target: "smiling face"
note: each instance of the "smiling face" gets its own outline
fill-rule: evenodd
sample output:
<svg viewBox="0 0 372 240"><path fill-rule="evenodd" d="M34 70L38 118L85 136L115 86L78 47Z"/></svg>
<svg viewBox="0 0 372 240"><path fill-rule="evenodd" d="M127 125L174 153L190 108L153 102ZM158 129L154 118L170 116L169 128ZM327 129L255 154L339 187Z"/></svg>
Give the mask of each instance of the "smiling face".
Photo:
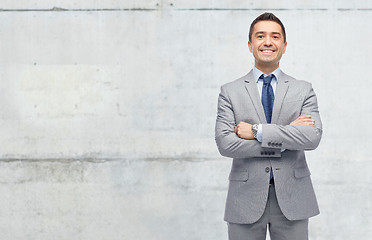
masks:
<svg viewBox="0 0 372 240"><path fill-rule="evenodd" d="M275 70L279 66L279 62L282 56L285 52L287 44L284 40L284 38L281 26L277 23L273 21L258 21L254 26L251 38L251 41L248 42L248 46L251 53L253 53L255 60L255 66L264 73L269 74Z"/></svg>

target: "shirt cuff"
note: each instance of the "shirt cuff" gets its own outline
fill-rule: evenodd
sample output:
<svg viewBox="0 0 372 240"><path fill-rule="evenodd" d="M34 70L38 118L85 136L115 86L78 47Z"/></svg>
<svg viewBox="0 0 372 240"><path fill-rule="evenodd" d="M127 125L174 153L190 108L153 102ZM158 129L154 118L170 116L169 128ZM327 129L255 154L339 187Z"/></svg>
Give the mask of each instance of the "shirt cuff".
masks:
<svg viewBox="0 0 372 240"><path fill-rule="evenodd" d="M258 128L256 136L256 139L260 142L262 142L262 124L260 124L259 123Z"/></svg>

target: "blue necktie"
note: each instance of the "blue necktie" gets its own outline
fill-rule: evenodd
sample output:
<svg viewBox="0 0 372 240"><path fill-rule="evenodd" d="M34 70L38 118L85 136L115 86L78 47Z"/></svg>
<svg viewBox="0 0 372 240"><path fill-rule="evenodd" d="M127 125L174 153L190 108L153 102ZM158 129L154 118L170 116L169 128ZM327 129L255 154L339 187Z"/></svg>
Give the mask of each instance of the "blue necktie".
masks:
<svg viewBox="0 0 372 240"><path fill-rule="evenodd" d="M261 75L260 78L263 79L262 98L263 99L261 99L265 114L267 123L271 123L272 111L274 100L274 94L273 89L271 85L271 81L274 76L274 75L271 74L265 77L263 76L265 75Z"/></svg>
<svg viewBox="0 0 372 240"><path fill-rule="evenodd" d="M272 114L272 110L274 101L274 93L271 84L272 78L274 77L273 73L267 76L265 78L263 74L259 77L264 80L263 81L262 95L262 99L261 99L265 114L267 123L271 123ZM270 173L270 179L274 178L273 177L273 173L271 168Z"/></svg>

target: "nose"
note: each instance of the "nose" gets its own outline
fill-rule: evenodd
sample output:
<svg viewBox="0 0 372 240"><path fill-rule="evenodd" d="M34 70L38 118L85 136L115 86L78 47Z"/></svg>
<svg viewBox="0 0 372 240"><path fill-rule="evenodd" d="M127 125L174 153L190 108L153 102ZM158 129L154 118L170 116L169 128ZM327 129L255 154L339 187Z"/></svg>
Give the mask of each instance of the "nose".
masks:
<svg viewBox="0 0 372 240"><path fill-rule="evenodd" d="M271 46L272 44L271 38L270 37L266 37L264 40L264 45L267 46Z"/></svg>

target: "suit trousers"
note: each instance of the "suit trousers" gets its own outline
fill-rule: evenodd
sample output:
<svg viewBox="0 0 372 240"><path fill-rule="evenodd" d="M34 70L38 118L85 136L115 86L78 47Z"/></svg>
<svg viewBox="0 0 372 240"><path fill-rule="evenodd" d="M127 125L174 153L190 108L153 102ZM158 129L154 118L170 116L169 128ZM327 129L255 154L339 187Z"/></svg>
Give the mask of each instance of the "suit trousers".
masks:
<svg viewBox="0 0 372 240"><path fill-rule="evenodd" d="M308 240L308 219L291 221L286 218L283 214L278 204L275 192L275 188L274 184L270 184L268 198L265 210L261 218L257 222L250 224L242 224L228 223L228 230L229 240L266 240L267 225L269 227L270 239L273 240Z"/></svg>

